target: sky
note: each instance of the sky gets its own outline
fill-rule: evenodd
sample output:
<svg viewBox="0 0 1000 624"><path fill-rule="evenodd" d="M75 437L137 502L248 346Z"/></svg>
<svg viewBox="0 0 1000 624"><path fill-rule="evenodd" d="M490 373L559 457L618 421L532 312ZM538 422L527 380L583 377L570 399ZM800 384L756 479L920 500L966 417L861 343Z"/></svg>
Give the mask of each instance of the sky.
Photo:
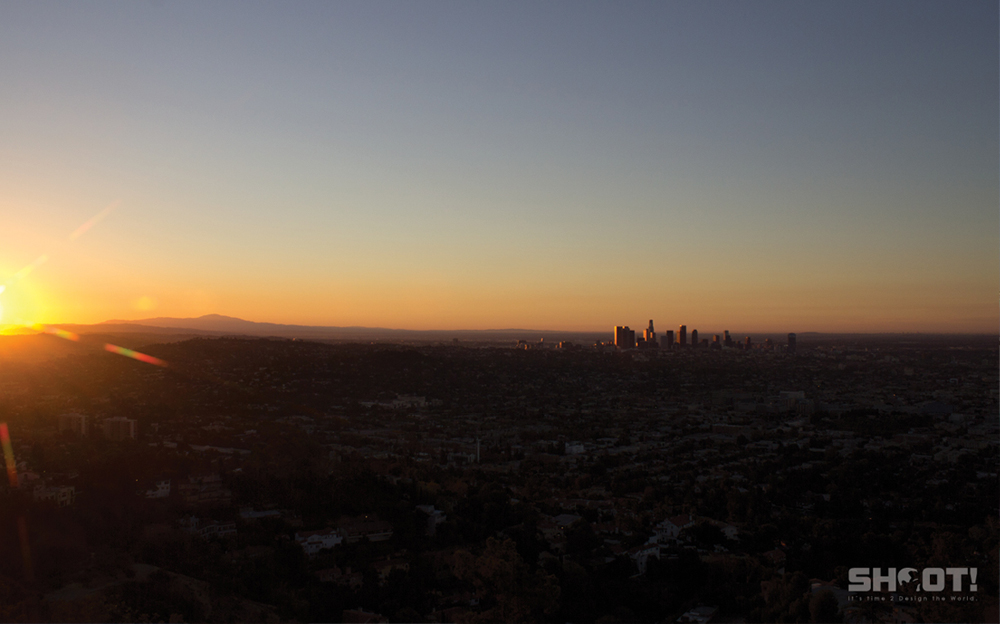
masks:
<svg viewBox="0 0 1000 624"><path fill-rule="evenodd" d="M998 332L1000 274L1000 20L997 2L245 2L39 2L0 3L0 324L80 323L217 313L261 322L424 329L530 328L608 331L615 325L697 328L701 331Z"/></svg>

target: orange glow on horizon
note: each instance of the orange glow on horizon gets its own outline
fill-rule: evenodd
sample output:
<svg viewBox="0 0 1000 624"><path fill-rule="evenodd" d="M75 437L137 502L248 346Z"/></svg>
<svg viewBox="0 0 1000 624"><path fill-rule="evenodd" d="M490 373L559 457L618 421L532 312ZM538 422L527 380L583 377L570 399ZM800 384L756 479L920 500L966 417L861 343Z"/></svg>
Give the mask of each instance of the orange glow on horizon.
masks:
<svg viewBox="0 0 1000 624"><path fill-rule="evenodd" d="M629 269L664 261L642 255L620 259L605 268L583 258L565 259L549 271L517 266L442 267L358 265L359 271L286 271L235 264L218 266L196 273L187 256L165 257L139 253L132 259L108 244L86 247L94 230L49 261L42 255L26 266L0 264L0 323L6 324L0 334L22 333L37 325L95 324L113 320L139 320L158 317L191 318L217 313L250 321L295 325L423 330L554 330L604 333L615 324L643 328L651 317L659 328L685 324L708 336L726 330L749 333L823 332L828 333L996 333L1000 321L989 285L996 272L962 273L961 265L946 266L922 279L902 280L889 270L861 272L851 259L828 265L807 259L801 266L784 264L784 258L748 254L741 265L723 251L702 266L671 255L661 273L663 288L652 288L646 275Z"/></svg>

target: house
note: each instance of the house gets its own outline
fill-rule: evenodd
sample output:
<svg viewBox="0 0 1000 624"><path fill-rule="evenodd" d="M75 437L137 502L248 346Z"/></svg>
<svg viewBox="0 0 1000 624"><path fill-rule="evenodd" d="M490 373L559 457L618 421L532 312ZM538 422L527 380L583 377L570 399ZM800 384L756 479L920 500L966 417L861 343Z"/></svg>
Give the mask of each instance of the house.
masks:
<svg viewBox="0 0 1000 624"><path fill-rule="evenodd" d="M194 516L191 516L180 521L182 528L189 533L206 539L216 537L221 538L236 535L237 531L235 522L200 519Z"/></svg>
<svg viewBox="0 0 1000 624"><path fill-rule="evenodd" d="M580 515L563 513L552 518L552 521L561 529L565 529L583 518Z"/></svg>
<svg viewBox="0 0 1000 624"><path fill-rule="evenodd" d="M34 500L39 502L44 501L52 502L59 507L65 507L69 506L74 502L76 493L74 486L49 486L38 484L33 488L33 496Z"/></svg>
<svg viewBox="0 0 1000 624"><path fill-rule="evenodd" d="M156 499L169 497L171 490L171 479L164 479L156 482L152 488L147 490L145 494L147 499Z"/></svg>
<svg viewBox="0 0 1000 624"><path fill-rule="evenodd" d="M655 530L658 539L676 540L683 529L694 527L695 519L691 514L669 517L656 525Z"/></svg>
<svg viewBox="0 0 1000 624"><path fill-rule="evenodd" d="M712 621L718 611L718 607L704 606L698 606L686 612L676 620L677 622L688 623L706 624Z"/></svg>
<svg viewBox="0 0 1000 624"><path fill-rule="evenodd" d="M301 546L306 555L313 556L321 551L321 550L331 548L342 543L344 538L338 529L324 529L326 530L296 532L295 537L296 542Z"/></svg>
<svg viewBox="0 0 1000 624"><path fill-rule="evenodd" d="M198 534L204 538L217 537L224 537L236 535L237 531L235 522L206 521L202 523L199 529Z"/></svg>
<svg viewBox="0 0 1000 624"><path fill-rule="evenodd" d="M707 522L720 529L726 539L736 541L738 538L739 531L737 527L731 524L716 520L710 519L705 519Z"/></svg>
<svg viewBox="0 0 1000 624"><path fill-rule="evenodd" d="M446 520L447 518L443 511L437 509L432 505L417 505L417 509L428 515L427 523L425 533L427 536L432 537L436 535L436 526Z"/></svg>
<svg viewBox="0 0 1000 624"><path fill-rule="evenodd" d="M645 574L647 568L648 560L651 556L659 560L659 546L654 543L649 543L642 545L631 548L627 551L630 558L635 562L639 575Z"/></svg>

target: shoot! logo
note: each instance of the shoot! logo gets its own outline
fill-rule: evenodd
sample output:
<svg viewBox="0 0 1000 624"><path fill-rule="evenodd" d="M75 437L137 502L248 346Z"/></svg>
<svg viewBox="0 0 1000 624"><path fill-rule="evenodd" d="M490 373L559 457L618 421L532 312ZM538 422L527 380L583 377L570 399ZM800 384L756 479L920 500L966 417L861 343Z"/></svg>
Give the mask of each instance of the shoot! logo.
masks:
<svg viewBox="0 0 1000 624"><path fill-rule="evenodd" d="M883 573L882 568L849 568L849 583L848 590L852 592L885 591L893 592L916 583L915 592L938 592L945 591L948 585L953 592L969 591L974 592L978 591L977 580L977 568L957 567L942 568L932 567L919 571L914 568L909 567L901 569L889 568Z"/></svg>

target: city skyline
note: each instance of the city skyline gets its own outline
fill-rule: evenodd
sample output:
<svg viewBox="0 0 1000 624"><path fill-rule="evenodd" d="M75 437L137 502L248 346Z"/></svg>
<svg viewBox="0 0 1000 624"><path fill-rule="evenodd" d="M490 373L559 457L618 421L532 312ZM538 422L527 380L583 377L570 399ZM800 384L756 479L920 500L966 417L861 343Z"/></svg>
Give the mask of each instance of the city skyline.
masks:
<svg viewBox="0 0 1000 624"><path fill-rule="evenodd" d="M11 96L1 103L0 185L0 327L219 314L266 323L429 330L521 328L603 332L626 319L679 318L711 341L717 327L753 333L820 332L997 333L1000 167L997 6L987 2L806 5L765 1L734 7L693 3L459 5L444 3L133 5L36 3L0 7L0 72Z"/></svg>
<svg viewBox="0 0 1000 624"><path fill-rule="evenodd" d="M797 337L796 332L789 332L785 337L787 342L783 345L775 344L768 336L761 345L752 345L750 334L744 337L745 343L731 340L730 330L723 330L721 334L712 334L712 338L699 338L698 329L692 329L690 345L687 341L687 325L680 325L677 333L678 339L675 343L673 331L668 331L658 339L654 327L654 320L650 318L648 326L640 337L628 326L614 326L612 330L612 338L609 344L621 349L664 349L681 348L716 349L751 348L751 346L762 346L770 351L776 347L788 353L796 353Z"/></svg>

